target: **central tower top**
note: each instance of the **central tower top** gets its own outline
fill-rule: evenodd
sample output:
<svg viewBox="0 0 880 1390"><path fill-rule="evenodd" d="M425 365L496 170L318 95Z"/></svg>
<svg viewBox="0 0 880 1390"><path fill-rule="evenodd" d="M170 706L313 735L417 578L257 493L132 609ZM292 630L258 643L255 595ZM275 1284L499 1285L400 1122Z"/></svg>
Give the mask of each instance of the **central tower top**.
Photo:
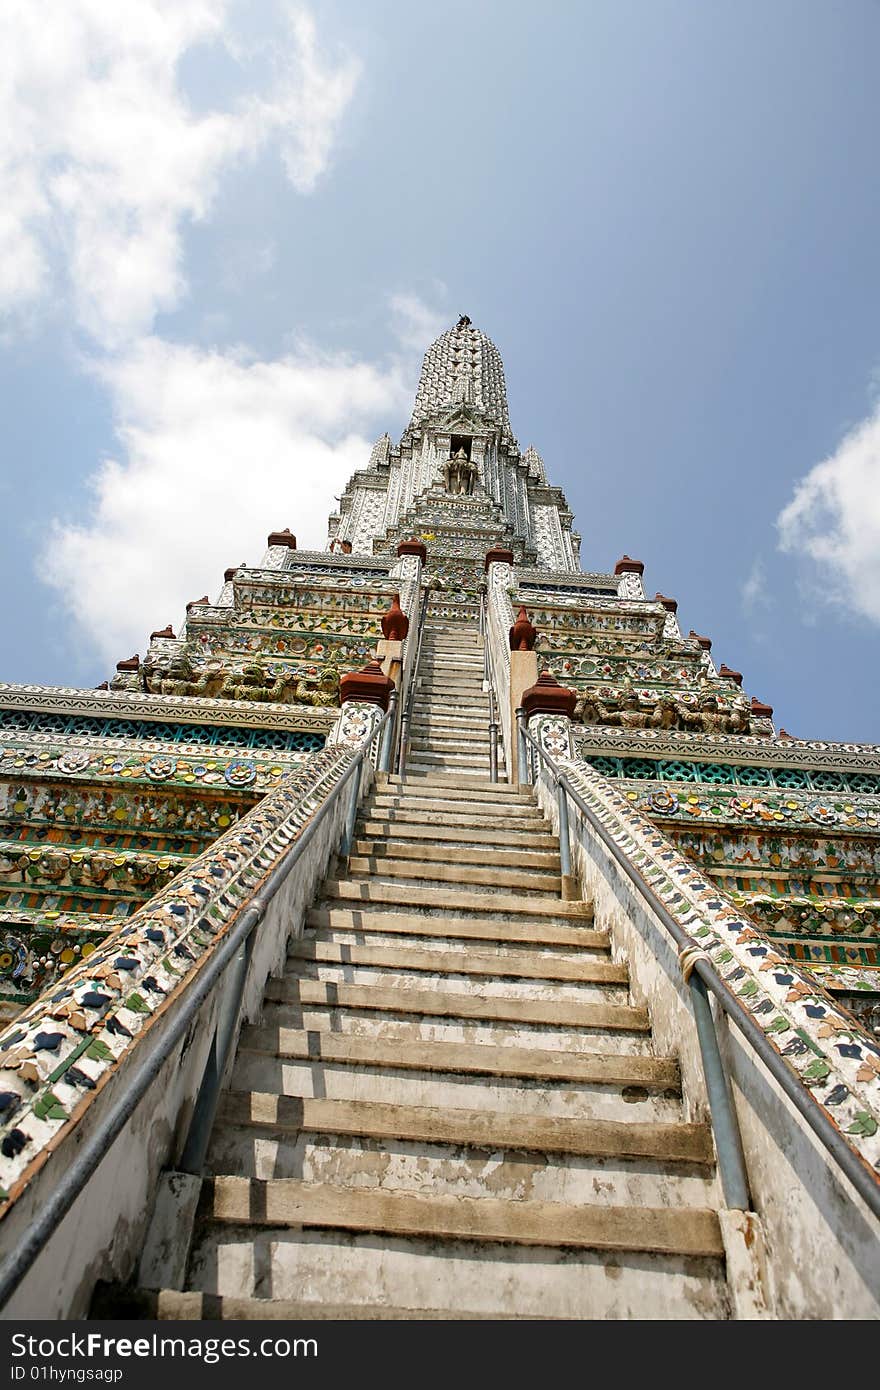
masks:
<svg viewBox="0 0 880 1390"><path fill-rule="evenodd" d="M474 327L464 314L455 326L443 333L427 350L424 357L409 430L420 428L424 422L457 405L468 405L494 425L499 435L506 441L512 440L509 418L503 365L499 350L487 335Z"/></svg>
<svg viewBox="0 0 880 1390"><path fill-rule="evenodd" d="M562 490L549 484L541 457L531 445L522 455L510 426L504 371L500 352L491 339L462 314L455 325L440 335L425 351L410 422L396 447L387 433L374 444L367 466L354 474L329 521L329 548L349 553L394 554L401 539L428 538L435 549L433 563L456 564L479 576L485 553L494 547L512 551L518 563L563 573L579 571L579 536L572 531L572 517Z"/></svg>

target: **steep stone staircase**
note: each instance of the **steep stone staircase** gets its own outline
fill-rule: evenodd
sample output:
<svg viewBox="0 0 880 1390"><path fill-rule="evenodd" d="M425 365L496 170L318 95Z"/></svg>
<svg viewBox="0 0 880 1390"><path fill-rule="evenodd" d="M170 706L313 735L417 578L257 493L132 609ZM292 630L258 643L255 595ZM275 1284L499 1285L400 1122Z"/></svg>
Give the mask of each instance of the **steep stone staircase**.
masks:
<svg viewBox="0 0 880 1390"><path fill-rule="evenodd" d="M425 628L417 689L414 696L409 758L407 765L410 775L448 772L488 779L490 764L489 697L483 688L484 666L483 642L473 622L439 621L429 617ZM499 747L499 776L504 774L503 750Z"/></svg>
<svg viewBox="0 0 880 1390"><path fill-rule="evenodd" d="M648 1014L629 997L627 966L612 960L607 934L594 924L589 903L561 901L558 845L531 792L489 782L475 723L457 739L457 719L469 720L477 696L474 630L456 647L447 628L427 646L419 735L408 777L379 784L364 810L348 864L336 866L290 952L285 976L269 983L262 1022L243 1029L232 1080L217 1117L184 1290L139 1294L139 1310L161 1317L357 1317L723 1318L729 1315L711 1136L707 1125L684 1122L677 1065L653 1052ZM466 669L458 705L448 692L449 673Z"/></svg>

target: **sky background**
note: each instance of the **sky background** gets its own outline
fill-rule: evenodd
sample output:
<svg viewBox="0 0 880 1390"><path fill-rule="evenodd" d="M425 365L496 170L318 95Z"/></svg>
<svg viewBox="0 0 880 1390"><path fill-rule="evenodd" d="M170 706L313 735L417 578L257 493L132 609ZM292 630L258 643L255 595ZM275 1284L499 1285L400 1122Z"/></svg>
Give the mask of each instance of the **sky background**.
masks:
<svg viewBox="0 0 880 1390"><path fill-rule="evenodd" d="M551 0L540 7L511 0L332 0L307 7L275 0L8 0L0 13L0 374L3 609L0 678L92 687L200 594L216 595L225 566L259 562L268 530L291 526L303 547L325 545L327 512L377 435L405 427L425 346L464 312L499 345L505 363L512 425L522 447L534 442L577 516L584 569L608 570L624 551L645 561L645 588L677 597L681 625L712 636L714 657L744 672L746 690L775 706L777 721L799 737L878 741L880 589L880 192L876 153L880 114L880 4L875 0Z"/></svg>

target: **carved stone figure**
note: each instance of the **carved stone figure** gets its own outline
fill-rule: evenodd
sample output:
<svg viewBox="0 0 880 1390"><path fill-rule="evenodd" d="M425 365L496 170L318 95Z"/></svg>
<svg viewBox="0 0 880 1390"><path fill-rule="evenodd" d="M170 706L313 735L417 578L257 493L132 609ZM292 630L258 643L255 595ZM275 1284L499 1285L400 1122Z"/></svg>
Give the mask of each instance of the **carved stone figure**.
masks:
<svg viewBox="0 0 880 1390"><path fill-rule="evenodd" d="M326 666L319 675L299 678L295 687L294 696L296 702L310 704L316 707L331 707L339 704L339 672L335 666Z"/></svg>
<svg viewBox="0 0 880 1390"><path fill-rule="evenodd" d="M454 495L472 495L477 470L468 458L464 448L460 447L457 452L448 459L444 466L444 480L446 491Z"/></svg>
<svg viewBox="0 0 880 1390"><path fill-rule="evenodd" d="M653 702L643 702L630 687L616 703L605 703L592 692L584 692L575 706L574 719L582 723L633 729L679 730L713 734L739 734L751 732L751 716L745 701L738 701L731 708L723 709L713 693L704 691L696 708L689 706L668 693L661 694Z"/></svg>
<svg viewBox="0 0 880 1390"><path fill-rule="evenodd" d="M156 662L150 653L140 668L141 685L147 693L195 696L212 696L220 682L220 672L197 667L185 649L174 654L166 663Z"/></svg>

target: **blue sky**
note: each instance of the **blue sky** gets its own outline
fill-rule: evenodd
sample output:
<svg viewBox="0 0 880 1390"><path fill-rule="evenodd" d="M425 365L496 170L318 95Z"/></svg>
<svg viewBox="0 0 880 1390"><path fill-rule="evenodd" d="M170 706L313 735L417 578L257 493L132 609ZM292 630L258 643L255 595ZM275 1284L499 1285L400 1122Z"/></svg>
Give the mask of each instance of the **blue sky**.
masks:
<svg viewBox="0 0 880 1390"><path fill-rule="evenodd" d="M880 6L874 1L567 0L548 4L330 0L310 7L273 1L10 0L0 17L0 38L12 70L0 126L4 195L0 262L5 606L0 671L4 679L93 686L201 593L215 594L225 566L258 559L268 530L290 524L303 543L324 544L326 512L378 433L403 429L426 342L464 311L497 342L505 359L513 427L522 446L534 442L577 515L584 568L608 569L624 550L646 562L645 586L678 597L683 627L713 636L714 650L797 736L876 741L880 591L880 310L877 267Z"/></svg>

